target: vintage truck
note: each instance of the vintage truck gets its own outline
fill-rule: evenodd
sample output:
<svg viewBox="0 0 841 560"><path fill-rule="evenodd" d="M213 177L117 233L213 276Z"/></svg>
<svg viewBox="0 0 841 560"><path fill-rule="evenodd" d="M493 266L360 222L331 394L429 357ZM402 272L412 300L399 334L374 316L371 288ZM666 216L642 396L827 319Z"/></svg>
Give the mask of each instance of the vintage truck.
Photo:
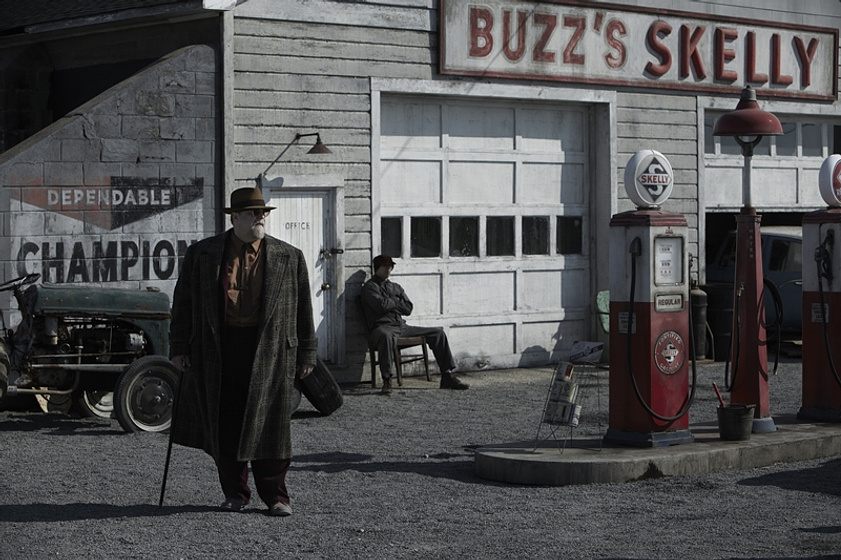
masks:
<svg viewBox="0 0 841 560"><path fill-rule="evenodd" d="M0 396L34 394L49 399L72 399L73 407L83 415L105 417L115 416L124 430L131 432L145 431L160 432L169 429L178 373L167 357L169 349L168 338L170 307L169 296L155 289L138 290L63 284L36 284L41 275L29 274L1 284L0 292L12 291L22 318L16 328L8 328L4 314L0 314Z"/></svg>

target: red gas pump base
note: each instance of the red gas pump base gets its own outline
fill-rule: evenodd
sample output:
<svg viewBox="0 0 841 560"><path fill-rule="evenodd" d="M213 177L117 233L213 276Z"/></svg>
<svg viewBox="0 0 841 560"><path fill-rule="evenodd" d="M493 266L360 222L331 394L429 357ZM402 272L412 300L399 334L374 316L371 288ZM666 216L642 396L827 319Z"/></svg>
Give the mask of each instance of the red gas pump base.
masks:
<svg viewBox="0 0 841 560"><path fill-rule="evenodd" d="M797 419L799 420L819 422L841 423L841 410L835 409L823 409L819 408L802 406L797 414Z"/></svg>
<svg viewBox="0 0 841 560"><path fill-rule="evenodd" d="M841 423L841 382L838 378L838 369L841 365L841 347L837 343L841 335L841 324L838 320L838 314L841 309L841 286L839 282L838 239L841 235L841 208L834 207L806 214L803 219L803 255L822 255L822 262L812 261L808 266L804 258L803 272L802 339L803 343L802 374L802 399L797 418L801 420ZM823 269L824 264L830 273L828 277L823 274ZM836 240L829 244L829 239Z"/></svg>
<svg viewBox="0 0 841 560"><path fill-rule="evenodd" d="M624 431L609 428L604 437L604 442L610 444L614 444L638 447L663 447L682 444L693 443L696 440L689 429L684 429L660 432L651 432L647 433L641 432Z"/></svg>

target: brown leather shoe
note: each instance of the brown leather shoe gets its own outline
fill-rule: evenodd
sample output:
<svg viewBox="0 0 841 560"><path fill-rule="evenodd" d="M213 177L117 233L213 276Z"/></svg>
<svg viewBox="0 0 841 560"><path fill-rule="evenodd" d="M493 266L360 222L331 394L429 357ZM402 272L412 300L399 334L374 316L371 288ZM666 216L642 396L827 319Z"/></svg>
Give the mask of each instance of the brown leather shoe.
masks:
<svg viewBox="0 0 841 560"><path fill-rule="evenodd" d="M390 396L392 393L391 378L386 378L388 379L383 379L383 383L381 391L382 396L383 395Z"/></svg>

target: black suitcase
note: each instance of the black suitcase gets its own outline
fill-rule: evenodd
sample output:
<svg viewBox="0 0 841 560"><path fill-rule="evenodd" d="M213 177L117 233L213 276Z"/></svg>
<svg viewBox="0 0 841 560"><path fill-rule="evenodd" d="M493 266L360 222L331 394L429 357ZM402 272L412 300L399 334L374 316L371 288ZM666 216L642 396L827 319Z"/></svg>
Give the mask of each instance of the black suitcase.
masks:
<svg viewBox="0 0 841 560"><path fill-rule="evenodd" d="M323 415L329 415L343 405L343 398L341 390L328 368L320 358L317 358L317 363L311 374L303 379L296 379L296 385L300 391L315 408Z"/></svg>

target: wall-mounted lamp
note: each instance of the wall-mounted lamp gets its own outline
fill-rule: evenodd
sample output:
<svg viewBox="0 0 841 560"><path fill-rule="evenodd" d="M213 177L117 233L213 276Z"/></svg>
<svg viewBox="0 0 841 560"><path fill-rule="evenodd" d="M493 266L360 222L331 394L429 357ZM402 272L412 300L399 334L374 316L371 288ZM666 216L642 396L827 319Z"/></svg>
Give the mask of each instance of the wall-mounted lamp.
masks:
<svg viewBox="0 0 841 560"><path fill-rule="evenodd" d="M308 133L302 134L300 133L296 134L295 140L297 141L301 138L311 136L316 136L316 142L314 146L306 153L311 154L323 154L332 153L330 149L321 142L320 133Z"/></svg>
<svg viewBox="0 0 841 560"><path fill-rule="evenodd" d="M261 175L260 177L264 177L268 172L281 158L288 150L290 147L303 137L316 136L316 143L306 154L325 154L332 153L330 149L324 144L322 142L320 138L320 133L315 132L313 133L297 133L291 142L289 142L275 159L269 165Z"/></svg>

